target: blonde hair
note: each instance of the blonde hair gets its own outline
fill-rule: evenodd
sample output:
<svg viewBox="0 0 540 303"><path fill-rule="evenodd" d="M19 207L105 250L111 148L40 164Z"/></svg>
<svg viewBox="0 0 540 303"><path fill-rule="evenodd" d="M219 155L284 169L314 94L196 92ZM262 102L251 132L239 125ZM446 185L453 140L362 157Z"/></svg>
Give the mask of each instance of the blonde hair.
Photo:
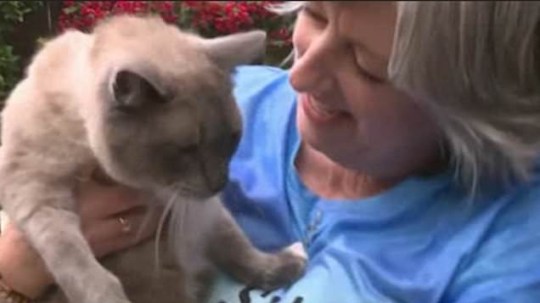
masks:
<svg viewBox="0 0 540 303"><path fill-rule="evenodd" d="M410 94L434 114L446 137L451 162L461 183L474 192L481 183L506 183L527 177L538 154L540 146L540 44L539 36L540 2L449 2L436 1L432 2L398 2L398 16L393 49L388 70L391 81L394 85Z"/></svg>

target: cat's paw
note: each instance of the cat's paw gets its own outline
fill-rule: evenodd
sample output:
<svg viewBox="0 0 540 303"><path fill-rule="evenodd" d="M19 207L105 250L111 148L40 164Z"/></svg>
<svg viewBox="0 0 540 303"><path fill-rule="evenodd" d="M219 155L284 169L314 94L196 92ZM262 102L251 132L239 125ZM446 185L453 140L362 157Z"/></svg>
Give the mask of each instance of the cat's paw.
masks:
<svg viewBox="0 0 540 303"><path fill-rule="evenodd" d="M303 259L305 263L307 260L308 256L306 252L302 243L300 242L296 242L289 246L284 249L282 253L294 255L298 257Z"/></svg>
<svg viewBox="0 0 540 303"><path fill-rule="evenodd" d="M117 293L119 292L107 290L100 293L93 297L91 300L87 301L89 303L132 303L122 294Z"/></svg>
<svg viewBox="0 0 540 303"><path fill-rule="evenodd" d="M276 254L274 264L266 272L257 283L259 285L253 285L256 287L267 291L272 290L291 284L303 275L307 262L307 255L303 247L302 243L298 242L291 245Z"/></svg>
<svg viewBox="0 0 540 303"><path fill-rule="evenodd" d="M89 302L96 303L132 303L123 295L116 294L106 291L108 292L104 292L97 296L99 298L94 298Z"/></svg>
<svg viewBox="0 0 540 303"><path fill-rule="evenodd" d="M88 285L84 300L73 301L75 302L83 303L131 303L128 299L125 293L122 285L118 278L112 274L107 271L100 282L95 281L90 285Z"/></svg>

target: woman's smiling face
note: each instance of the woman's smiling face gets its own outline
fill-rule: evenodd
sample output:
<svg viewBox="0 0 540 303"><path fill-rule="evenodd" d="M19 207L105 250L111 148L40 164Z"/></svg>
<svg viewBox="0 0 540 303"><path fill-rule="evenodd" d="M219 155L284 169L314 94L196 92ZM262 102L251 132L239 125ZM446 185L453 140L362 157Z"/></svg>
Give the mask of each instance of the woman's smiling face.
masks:
<svg viewBox="0 0 540 303"><path fill-rule="evenodd" d="M409 97L396 89L387 80L387 65L391 54L396 16L396 4L391 2L309 2L299 14L294 31L295 62L290 72L291 85L298 93L298 127L304 142L327 156L340 165L382 178L398 178L425 168L437 157L440 132L430 116Z"/></svg>

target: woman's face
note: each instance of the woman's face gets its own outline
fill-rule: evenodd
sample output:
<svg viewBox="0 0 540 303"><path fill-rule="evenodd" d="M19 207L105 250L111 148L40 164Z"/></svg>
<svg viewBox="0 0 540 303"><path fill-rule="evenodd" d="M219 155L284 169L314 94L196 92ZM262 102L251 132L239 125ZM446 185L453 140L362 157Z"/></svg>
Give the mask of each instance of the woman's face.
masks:
<svg viewBox="0 0 540 303"><path fill-rule="evenodd" d="M408 96L394 88L387 80L387 66L392 46L396 16L395 2L350 2L346 3L310 2L299 14L294 32L295 62L291 70L290 80L293 87L299 94L298 113L298 126L304 142L344 167L375 175L381 178L401 177L428 167L438 154L438 128L428 115Z"/></svg>

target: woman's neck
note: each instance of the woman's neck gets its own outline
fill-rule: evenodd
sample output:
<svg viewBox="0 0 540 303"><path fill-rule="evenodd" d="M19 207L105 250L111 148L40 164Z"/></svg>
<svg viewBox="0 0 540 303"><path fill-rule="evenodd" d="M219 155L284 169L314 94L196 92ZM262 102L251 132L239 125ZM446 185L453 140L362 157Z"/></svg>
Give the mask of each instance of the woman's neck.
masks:
<svg viewBox="0 0 540 303"><path fill-rule="evenodd" d="M312 191L323 198L332 199L348 199L352 200L372 196L384 191L399 182L399 180L380 180L366 174L348 169L335 162L306 144L302 144L295 160L295 166L303 183Z"/></svg>

